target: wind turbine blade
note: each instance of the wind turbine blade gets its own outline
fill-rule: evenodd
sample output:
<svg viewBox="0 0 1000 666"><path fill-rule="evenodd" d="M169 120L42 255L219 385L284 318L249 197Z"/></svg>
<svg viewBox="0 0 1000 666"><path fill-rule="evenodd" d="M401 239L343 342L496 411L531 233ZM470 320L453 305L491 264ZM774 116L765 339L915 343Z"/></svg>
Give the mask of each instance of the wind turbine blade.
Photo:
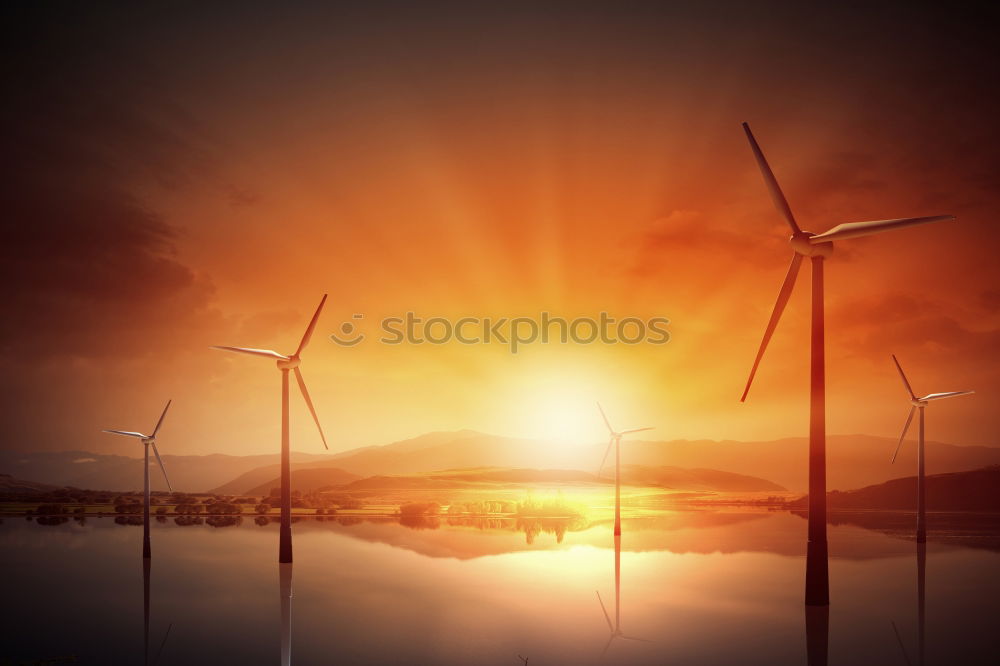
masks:
<svg viewBox="0 0 1000 666"><path fill-rule="evenodd" d="M299 387L304 399L318 429L325 448L328 450L328 446L317 415L307 389L302 375L300 370L297 366L294 371Z"/></svg>
<svg viewBox="0 0 1000 666"><path fill-rule="evenodd" d="M302 350L306 347L310 340L325 302L327 298L327 294L324 294L319 305L312 318L305 332L295 353L296 356L300 354Z"/></svg>
<svg viewBox="0 0 1000 666"><path fill-rule="evenodd" d="M165 407L152 433L151 437L155 437L159 430L163 422L165 416L173 400L169 400Z"/></svg>
<svg viewBox="0 0 1000 666"><path fill-rule="evenodd" d="M138 432L105 429L101 431L103 432L117 434L131 437L140 438L146 438L146 435Z"/></svg>
<svg viewBox="0 0 1000 666"><path fill-rule="evenodd" d="M600 403L597 401L597 405L600 411L603 420L610 434L614 434L614 431Z"/></svg>
<svg viewBox="0 0 1000 666"><path fill-rule="evenodd" d="M212 346L209 348L219 350L253 355L280 360L289 360L288 356L283 355L271 350L249 348L245 348L222 346Z"/></svg>
<svg viewBox="0 0 1000 666"><path fill-rule="evenodd" d="M637 428L633 429L625 430L618 434L623 435L633 433L652 430L656 428L652 427L644 427L642 428Z"/></svg>
<svg viewBox="0 0 1000 666"><path fill-rule="evenodd" d="M895 451L890 462L894 463L905 437L912 420L917 406L912 406L905 423L904 427Z"/></svg>
<svg viewBox="0 0 1000 666"><path fill-rule="evenodd" d="M173 492L164 466L161 458L158 452L155 441L153 441L152 446L154 454L163 474L169 490L171 492Z"/></svg>
<svg viewBox="0 0 1000 666"><path fill-rule="evenodd" d="M616 635L612 632L609 638L602 651L602 658L605 656L608 650Z"/></svg>
<svg viewBox="0 0 1000 666"><path fill-rule="evenodd" d="M912 666L912 662L910 660L901 637L899 633L898 629L893 620L892 622L892 626L905 661L908 666Z"/></svg>
<svg viewBox="0 0 1000 666"><path fill-rule="evenodd" d="M605 464L610 451L613 444L613 439L609 441L608 446L602 459L602 462L597 473L597 477L599 478Z"/></svg>
<svg viewBox="0 0 1000 666"><path fill-rule="evenodd" d="M791 228L794 234L799 234L801 231L795 220L785 197L771 169L747 123L742 124L749 141L752 150L776 208L785 219Z"/></svg>
<svg viewBox="0 0 1000 666"><path fill-rule="evenodd" d="M802 260L802 255L796 253L794 255L779 293L770 319L768 323L757 354L752 367L745 389L739 401L745 402L751 385L765 350L771 338L791 295Z"/></svg>
<svg viewBox="0 0 1000 666"><path fill-rule="evenodd" d="M170 631L172 628L172 622L168 627L160 646L154 658L153 665L155 666L158 662L161 654L169 636Z"/></svg>
<svg viewBox="0 0 1000 666"><path fill-rule="evenodd" d="M870 235L899 228L935 222L955 220L955 216L949 215L933 216L847 223L841 224L823 233L808 237L809 244L816 244L831 241L842 240Z"/></svg>
<svg viewBox="0 0 1000 666"><path fill-rule="evenodd" d="M955 392L933 393L920 398L921 401L931 401L964 395L973 394L975 391L959 391Z"/></svg>
<svg viewBox="0 0 1000 666"><path fill-rule="evenodd" d="M635 641L651 643L653 642L652 640L623 634L619 634L620 637L624 639Z"/></svg>
<svg viewBox="0 0 1000 666"><path fill-rule="evenodd" d="M897 368L903 383L911 398L912 399L916 399L916 397L897 359L893 353L892 358Z"/></svg>
<svg viewBox="0 0 1000 666"><path fill-rule="evenodd" d="M595 590L598 599L608 625L610 630L614 631L613 625L599 592Z"/></svg>

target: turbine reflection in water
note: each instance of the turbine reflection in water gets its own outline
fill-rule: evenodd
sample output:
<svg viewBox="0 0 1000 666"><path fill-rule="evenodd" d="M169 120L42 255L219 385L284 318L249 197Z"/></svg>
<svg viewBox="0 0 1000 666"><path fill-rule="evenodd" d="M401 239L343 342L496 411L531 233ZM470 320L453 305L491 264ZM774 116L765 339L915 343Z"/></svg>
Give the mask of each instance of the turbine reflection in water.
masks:
<svg viewBox="0 0 1000 666"><path fill-rule="evenodd" d="M279 586L281 617L281 666L290 666L291 636L291 607L293 563L279 563Z"/></svg>
<svg viewBox="0 0 1000 666"><path fill-rule="evenodd" d="M143 628L143 664L148 666L150 664L149 657L149 635L150 613L150 594L151 572L151 558L142 558L143 566L143 607L144 611ZM157 664L168 639L173 624L169 624L162 641L152 662L154 665Z"/></svg>
<svg viewBox="0 0 1000 666"><path fill-rule="evenodd" d="M926 542L918 542L916 554L917 566L917 645L918 664L922 666L925 662L926 599L925 588L926 578ZM892 625L904 659L907 664L912 664L904 642L894 621Z"/></svg>
<svg viewBox="0 0 1000 666"><path fill-rule="evenodd" d="M621 534L614 534L615 552L615 619L613 624L601 597L599 591L596 592L600 606L605 617L610 632L610 636L602 651L602 657L606 654L615 638L645 642L652 642L646 639L624 634L621 629Z"/></svg>
<svg viewBox="0 0 1000 666"><path fill-rule="evenodd" d="M828 662L829 632L829 605L805 605L805 612L807 661L808 666L826 666ZM824 549L807 549L807 571L828 571L828 552Z"/></svg>

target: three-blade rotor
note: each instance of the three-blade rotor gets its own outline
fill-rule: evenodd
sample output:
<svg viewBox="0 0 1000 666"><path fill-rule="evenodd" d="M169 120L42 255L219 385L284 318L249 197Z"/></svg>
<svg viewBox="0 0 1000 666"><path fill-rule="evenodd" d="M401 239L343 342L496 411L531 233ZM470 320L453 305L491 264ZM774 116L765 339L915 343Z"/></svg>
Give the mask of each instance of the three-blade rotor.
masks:
<svg viewBox="0 0 1000 666"><path fill-rule="evenodd" d="M897 457L912 421L914 414L918 408L923 408L927 403L942 399L971 394L975 391L958 391L928 394L922 397L917 397L912 388L897 358L893 354L892 359L897 369L905 389L909 397L912 405L907 417L895 450L891 459L891 463L894 463Z"/></svg>
<svg viewBox="0 0 1000 666"><path fill-rule="evenodd" d="M742 123L752 151L776 209L792 231L790 241L794 254L774 306L754 361L740 401L745 402L762 358L790 298L801 264L803 256L818 257L828 256L834 241L849 239L916 225L956 219L950 215L944 215L846 223L838 225L821 234L815 234L801 230L769 164L747 123Z"/></svg>
<svg viewBox="0 0 1000 666"><path fill-rule="evenodd" d="M164 421L165 416L173 401L169 399L150 435L147 435L139 432L108 429L102 430L104 432L136 438L142 440L142 444L151 445L157 462L163 475L169 491L172 492L172 488L161 457L156 446L156 437Z"/></svg>
<svg viewBox="0 0 1000 666"><path fill-rule="evenodd" d="M652 642L651 640L632 636L624 634L619 627L614 625L600 595L599 591L595 591L602 611L606 620L610 632L610 636L602 652L602 656L606 653L615 638L621 638L641 642Z"/></svg>
<svg viewBox="0 0 1000 666"><path fill-rule="evenodd" d="M612 447L615 444L616 440L620 441L621 437L625 435L655 429L652 427L647 427L627 429L622 431L615 431L611 425L599 401L597 405L609 433L609 442L604 454L601 464L598 470L597 475L599 478Z"/></svg>
<svg viewBox="0 0 1000 666"><path fill-rule="evenodd" d="M284 372L293 371L300 391L317 428L325 448L329 449L325 436L299 366L301 353L308 346L317 324L319 317L327 299L327 294L324 294L307 327L294 354L287 356L272 350L263 349L221 346L211 346L212 349L259 356L276 360L279 368Z"/></svg>

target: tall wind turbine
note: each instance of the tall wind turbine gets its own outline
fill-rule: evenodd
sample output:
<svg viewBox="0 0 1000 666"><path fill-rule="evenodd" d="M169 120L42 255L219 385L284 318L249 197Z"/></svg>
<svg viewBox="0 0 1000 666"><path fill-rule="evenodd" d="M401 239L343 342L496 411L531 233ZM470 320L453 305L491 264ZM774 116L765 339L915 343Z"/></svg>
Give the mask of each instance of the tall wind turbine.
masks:
<svg viewBox="0 0 1000 666"><path fill-rule="evenodd" d="M140 439L144 447L144 507L143 558L151 558L150 537L150 516L149 453L150 445L152 447L154 454L164 476L168 489L172 491L163 463L156 446L156 436L161 427L172 401L169 400L151 434L147 435L139 432L115 430L102 430L106 432Z"/></svg>
<svg viewBox="0 0 1000 666"><path fill-rule="evenodd" d="M305 402L319 431L324 447L328 449L327 443L300 369L300 355L310 340L327 297L328 296L324 294L295 352L290 357L271 350L235 347L213 346L214 349L258 356L273 359L281 373L282 391L281 469L281 512L279 538L279 563L292 562L292 553L290 503L289 419L289 370L293 371Z"/></svg>
<svg viewBox="0 0 1000 666"><path fill-rule="evenodd" d="M917 528L917 542L922 543L926 541L926 498L925 475L925 443L924 410L928 403L933 401L970 394L975 391L961 391L929 394L919 398L914 393L896 357L892 355L893 359L909 397L912 405L895 451L890 462L895 461L912 420L915 410L919 410L918 427L917 454L918 463L917 486L917 503L918 507Z"/></svg>
<svg viewBox="0 0 1000 666"><path fill-rule="evenodd" d="M745 401L760 361L790 297L803 257L810 257L812 268L811 386L809 446L809 501L806 597L806 605L827 605L829 601L826 528L825 382L823 284L823 261L832 254L834 242L914 225L955 219L949 215L883 220L840 224L821 234L801 230L796 221L771 169L747 124L743 122L743 127L774 204L789 226L792 234L789 240L793 256L751 370L741 401Z"/></svg>
<svg viewBox="0 0 1000 666"><path fill-rule="evenodd" d="M609 443L604 455L601 465L596 476L600 477L600 475L612 446L614 446L616 455L615 470L615 512L614 535L619 537L621 533L620 510L620 489L621 485L620 470L620 444L622 436L628 434L645 431L654 429L651 427L647 427L616 431L613 429L600 404L601 403L597 403L604 422L609 432Z"/></svg>

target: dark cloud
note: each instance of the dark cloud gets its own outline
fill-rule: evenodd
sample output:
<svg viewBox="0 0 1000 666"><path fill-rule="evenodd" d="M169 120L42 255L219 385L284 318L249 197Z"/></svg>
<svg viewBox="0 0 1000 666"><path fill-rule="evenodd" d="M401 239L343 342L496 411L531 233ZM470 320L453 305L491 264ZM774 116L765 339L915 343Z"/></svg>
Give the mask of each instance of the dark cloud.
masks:
<svg viewBox="0 0 1000 666"><path fill-rule="evenodd" d="M7 83L14 92L0 113L6 137L0 203L4 212L0 226L5 241L0 246L0 281L4 286L4 315L0 324L0 354L15 357L95 357L144 353L149 345L170 342L165 331L208 315L212 288L209 280L176 258L177 229L149 208L138 193L137 184L150 182L167 187L181 187L196 169L204 168L207 154L203 143L193 139L192 123L157 88L157 75L138 54L125 52L93 37L98 25L82 20L96 18L65 5L63 13L52 8L11 16L5 48Z"/></svg>
<svg viewBox="0 0 1000 666"><path fill-rule="evenodd" d="M972 328L947 312L956 308L951 304L931 301L920 296L895 292L882 295L876 295L843 303L833 309L828 317L838 325L838 337L845 348L863 356L880 357L894 351L898 353L924 351L931 351L937 356L967 363L969 358L984 358L993 359L996 349L1000 347L1000 329L989 327Z"/></svg>

